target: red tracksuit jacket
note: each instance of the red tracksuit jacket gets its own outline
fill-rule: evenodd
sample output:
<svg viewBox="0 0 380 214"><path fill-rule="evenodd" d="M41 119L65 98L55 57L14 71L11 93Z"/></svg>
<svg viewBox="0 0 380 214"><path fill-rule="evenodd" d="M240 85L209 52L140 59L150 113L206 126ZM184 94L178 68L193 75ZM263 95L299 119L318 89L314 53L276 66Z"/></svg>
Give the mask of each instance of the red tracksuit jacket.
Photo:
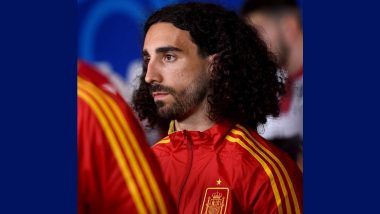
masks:
<svg viewBox="0 0 380 214"><path fill-rule="evenodd" d="M108 80L93 68L83 62L79 62L78 69L78 114L77 135L78 151L78 214L110 214L155 213L174 213L174 205L169 198L170 194L166 188L156 159L145 139L144 133L129 107Z"/></svg>
<svg viewBox="0 0 380 214"><path fill-rule="evenodd" d="M262 138L254 131L238 124L234 124L224 121L203 132L195 131L183 131L173 132L173 122L168 135L152 147L160 162L165 179L176 202L179 213L193 214L198 213L253 213L257 214L292 213L298 214L303 212L302 199L302 174L294 161L283 152Z"/></svg>

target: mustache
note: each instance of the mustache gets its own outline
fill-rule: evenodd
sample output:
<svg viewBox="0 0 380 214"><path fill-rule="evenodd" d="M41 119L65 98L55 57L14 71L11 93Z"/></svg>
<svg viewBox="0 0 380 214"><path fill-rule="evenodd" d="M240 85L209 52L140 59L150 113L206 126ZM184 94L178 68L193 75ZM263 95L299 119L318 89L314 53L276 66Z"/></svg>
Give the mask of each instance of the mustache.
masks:
<svg viewBox="0 0 380 214"><path fill-rule="evenodd" d="M166 92L170 94L175 95L176 93L174 89L170 87L165 86L158 84L153 84L149 86L150 93L157 92L157 91Z"/></svg>

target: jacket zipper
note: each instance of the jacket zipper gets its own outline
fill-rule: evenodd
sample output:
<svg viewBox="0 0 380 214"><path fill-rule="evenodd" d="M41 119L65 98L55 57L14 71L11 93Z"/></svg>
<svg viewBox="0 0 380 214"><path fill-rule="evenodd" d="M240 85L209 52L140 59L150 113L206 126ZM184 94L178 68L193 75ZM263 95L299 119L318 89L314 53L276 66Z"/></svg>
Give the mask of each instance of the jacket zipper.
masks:
<svg viewBox="0 0 380 214"><path fill-rule="evenodd" d="M191 139L188 135L187 131L185 129L184 132L184 136L187 141L188 159L187 163L185 176L182 182L178 193L178 197L177 210L179 210L180 201L181 201L182 192L187 181L189 177L192 166L193 156L193 145L191 141Z"/></svg>

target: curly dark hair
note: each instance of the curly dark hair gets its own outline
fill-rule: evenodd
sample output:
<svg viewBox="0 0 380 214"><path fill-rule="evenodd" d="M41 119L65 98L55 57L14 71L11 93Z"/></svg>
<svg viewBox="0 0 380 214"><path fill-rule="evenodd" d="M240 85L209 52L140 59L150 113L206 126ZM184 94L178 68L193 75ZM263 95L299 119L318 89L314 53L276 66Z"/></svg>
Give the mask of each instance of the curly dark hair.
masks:
<svg viewBox="0 0 380 214"><path fill-rule="evenodd" d="M207 99L209 106L209 118L213 121L225 119L244 124L256 129L258 125L266 123L267 116L279 116L279 97L284 94L283 74L278 67L273 54L269 52L267 46L260 38L256 29L246 24L235 12L227 10L217 5L208 3L185 3L165 7L151 15L145 23L144 32L144 38L149 28L154 24L163 22L172 23L175 27L189 32L194 43L198 46L199 54L203 57L216 54L213 62L211 80L209 84L209 93ZM147 119L151 127L161 122L157 112L157 108L150 93L150 85L144 81L147 69L145 64L140 80L140 86L134 93L133 98L134 108L137 112L140 119Z"/></svg>

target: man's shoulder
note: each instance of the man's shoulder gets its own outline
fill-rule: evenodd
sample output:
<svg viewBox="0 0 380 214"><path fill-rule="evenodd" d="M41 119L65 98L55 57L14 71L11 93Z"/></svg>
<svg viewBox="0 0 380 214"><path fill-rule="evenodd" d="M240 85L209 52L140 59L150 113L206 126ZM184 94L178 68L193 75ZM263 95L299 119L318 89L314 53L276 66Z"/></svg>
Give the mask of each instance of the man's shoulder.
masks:
<svg viewBox="0 0 380 214"><path fill-rule="evenodd" d="M169 143L170 145L170 140L169 136L167 136L163 138L155 143L152 147L153 150L155 150L159 148L166 147Z"/></svg>
<svg viewBox="0 0 380 214"><path fill-rule="evenodd" d="M122 97L118 88L110 80L110 79L101 72L100 68L96 67L96 66L83 61L79 61L78 64L77 79L78 89L85 89L89 91L98 95L101 94L107 95L108 98L115 100L119 103L126 101Z"/></svg>
<svg viewBox="0 0 380 214"><path fill-rule="evenodd" d="M287 168L288 166L292 167L296 166L288 155L282 151L273 144L268 141L262 137L254 130L246 127L242 125L237 124L234 128L230 130L230 131L225 138L229 147L236 157L244 160L248 160L241 163L250 166L254 166L258 165L265 170L274 166Z"/></svg>
<svg viewBox="0 0 380 214"><path fill-rule="evenodd" d="M236 174L245 177L255 176L255 183L268 184L270 188L277 190L277 187L283 188L283 184L286 184L293 189L294 188L300 189L302 185L302 173L294 161L284 152L260 136L256 131L247 128L241 125L236 125L226 137L227 143L226 145L230 147L229 160L235 160L233 169Z"/></svg>

